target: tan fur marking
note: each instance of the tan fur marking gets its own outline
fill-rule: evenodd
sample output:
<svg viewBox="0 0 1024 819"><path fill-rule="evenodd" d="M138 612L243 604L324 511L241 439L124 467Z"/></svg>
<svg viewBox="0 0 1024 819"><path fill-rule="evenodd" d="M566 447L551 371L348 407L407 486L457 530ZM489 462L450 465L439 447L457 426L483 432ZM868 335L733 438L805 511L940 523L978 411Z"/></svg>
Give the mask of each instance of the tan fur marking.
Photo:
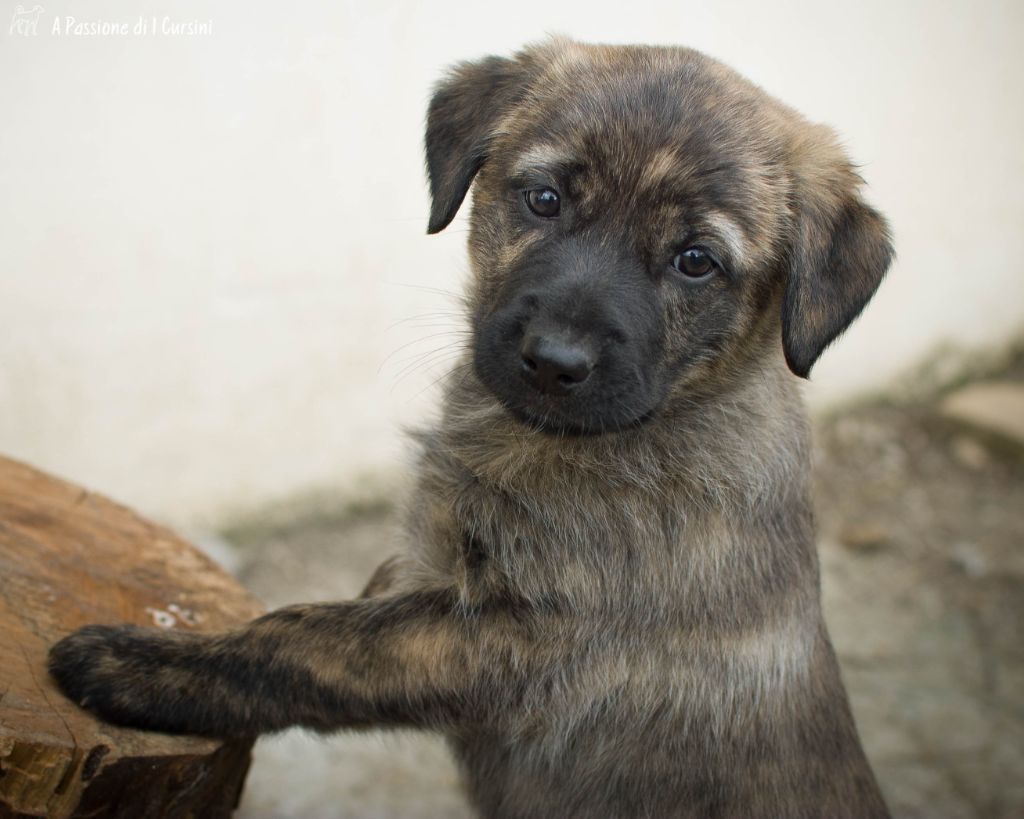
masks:
<svg viewBox="0 0 1024 819"><path fill-rule="evenodd" d="M719 212L711 212L704 217L711 230L724 242L733 260L742 263L748 260L748 245L743 231L737 223L725 213Z"/></svg>
<svg viewBox="0 0 1024 819"><path fill-rule="evenodd" d="M655 188L662 184L667 177L673 176L678 173L678 160L675 150L670 148L661 148L645 164L639 183L642 188Z"/></svg>
<svg viewBox="0 0 1024 819"><path fill-rule="evenodd" d="M534 146L519 156L512 165L512 171L514 175L524 174L539 168L542 169L557 165L566 159L564 148L559 146L542 144Z"/></svg>

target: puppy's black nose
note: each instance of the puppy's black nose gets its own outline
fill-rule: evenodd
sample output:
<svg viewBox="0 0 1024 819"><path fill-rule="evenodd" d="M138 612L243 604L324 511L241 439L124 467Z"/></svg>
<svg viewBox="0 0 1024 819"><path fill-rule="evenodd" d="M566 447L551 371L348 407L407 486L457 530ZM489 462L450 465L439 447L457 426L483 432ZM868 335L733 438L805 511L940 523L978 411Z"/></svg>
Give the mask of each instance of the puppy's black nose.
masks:
<svg viewBox="0 0 1024 819"><path fill-rule="evenodd" d="M553 395L563 395L588 379L594 367L594 359L589 350L580 344L556 337L532 335L526 338L521 349L523 377L541 392Z"/></svg>

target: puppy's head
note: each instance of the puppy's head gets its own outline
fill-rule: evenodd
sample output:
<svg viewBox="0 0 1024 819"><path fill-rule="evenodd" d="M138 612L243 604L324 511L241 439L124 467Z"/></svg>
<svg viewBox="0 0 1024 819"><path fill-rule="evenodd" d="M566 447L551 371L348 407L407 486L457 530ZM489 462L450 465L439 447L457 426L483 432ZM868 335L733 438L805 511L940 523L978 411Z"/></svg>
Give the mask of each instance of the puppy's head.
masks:
<svg viewBox="0 0 1024 819"><path fill-rule="evenodd" d="M469 292L476 375L515 415L547 430L584 433L621 429L655 414L669 395L718 383L745 363L783 354L793 372L804 377L825 347L850 324L873 294L890 262L891 247L884 219L859 198L859 179L827 129L814 126L717 62L688 49L590 46L558 40L525 50L511 59L491 58L458 66L436 90L429 109L426 147L432 202L429 232L440 231L452 220L475 178L469 250L474 276Z"/></svg>

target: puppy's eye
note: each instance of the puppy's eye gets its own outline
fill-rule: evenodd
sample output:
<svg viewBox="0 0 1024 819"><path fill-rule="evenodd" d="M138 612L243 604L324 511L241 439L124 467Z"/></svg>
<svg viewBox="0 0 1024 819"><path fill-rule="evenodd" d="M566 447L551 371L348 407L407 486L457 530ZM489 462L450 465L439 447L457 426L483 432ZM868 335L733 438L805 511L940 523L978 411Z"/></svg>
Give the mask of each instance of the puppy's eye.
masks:
<svg viewBox="0 0 1024 819"><path fill-rule="evenodd" d="M558 193L550 188L540 188L526 191L525 194L528 207L535 215L545 218L554 218L560 213L560 199Z"/></svg>
<svg viewBox="0 0 1024 819"><path fill-rule="evenodd" d="M700 248L691 247L676 255L672 262L672 267L690 279L699 280L709 278L715 267L715 261Z"/></svg>

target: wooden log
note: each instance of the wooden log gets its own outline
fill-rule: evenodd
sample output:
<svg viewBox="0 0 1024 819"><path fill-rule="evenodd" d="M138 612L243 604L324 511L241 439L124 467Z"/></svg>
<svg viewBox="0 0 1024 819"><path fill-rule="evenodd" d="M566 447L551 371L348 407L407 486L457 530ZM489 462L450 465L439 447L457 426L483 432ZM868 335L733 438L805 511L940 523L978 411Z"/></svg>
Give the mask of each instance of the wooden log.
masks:
<svg viewBox="0 0 1024 819"><path fill-rule="evenodd" d="M235 808L249 764L251 741L223 742L122 729L101 722L63 697L46 672L47 649L60 637L87 623L129 623L178 629L217 630L243 623L262 613L258 601L207 557L166 529L147 522L122 505L11 460L0 458L0 817L225 817Z"/></svg>

